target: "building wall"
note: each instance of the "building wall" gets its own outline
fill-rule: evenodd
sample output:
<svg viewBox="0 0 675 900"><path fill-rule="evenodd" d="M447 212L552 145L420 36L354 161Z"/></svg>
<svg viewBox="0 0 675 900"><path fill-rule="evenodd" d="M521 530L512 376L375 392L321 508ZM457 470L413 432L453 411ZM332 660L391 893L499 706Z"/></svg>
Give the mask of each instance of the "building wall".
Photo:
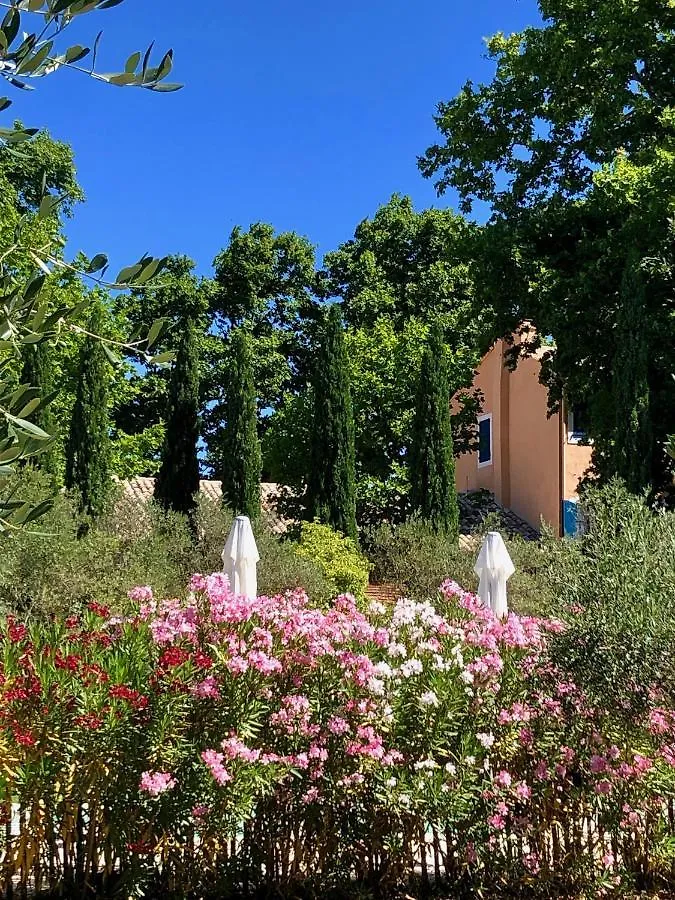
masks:
<svg viewBox="0 0 675 900"><path fill-rule="evenodd" d="M484 398L484 411L493 414L492 430L493 436L493 465L478 469L478 453L463 454L456 461L456 483L458 491L463 492L481 489L488 489L500 503L504 503L502 491L501 474L501 454L497 452L500 444L499 440L501 425L501 405L494 401L501 396L502 342L500 340L483 359L474 379L474 387L482 391Z"/></svg>
<svg viewBox="0 0 675 900"><path fill-rule="evenodd" d="M579 481L583 478L590 466L593 447L576 443L570 443L567 425L565 422L563 455L564 459L564 491L563 498L567 500L576 499Z"/></svg>
<svg viewBox="0 0 675 900"><path fill-rule="evenodd" d="M514 372L509 372L503 365L504 344L499 340L483 359L473 383L484 395L483 412L492 414L492 465L478 468L478 453L464 454L456 461L456 485L460 492L482 488L490 490L501 504L511 509L534 527L539 529L542 517L556 532L560 533L562 500L575 498L579 479L588 467L590 460L590 448L567 443L567 434L560 414L547 417L547 390L539 381L540 361L536 356L522 359Z"/></svg>
<svg viewBox="0 0 675 900"><path fill-rule="evenodd" d="M510 508L526 521L538 529L542 518L555 530L559 531L561 511L560 469L560 415L547 416L547 390L539 381L540 362L535 356L521 360L515 372L503 375L510 382L509 427L511 470L511 497Z"/></svg>

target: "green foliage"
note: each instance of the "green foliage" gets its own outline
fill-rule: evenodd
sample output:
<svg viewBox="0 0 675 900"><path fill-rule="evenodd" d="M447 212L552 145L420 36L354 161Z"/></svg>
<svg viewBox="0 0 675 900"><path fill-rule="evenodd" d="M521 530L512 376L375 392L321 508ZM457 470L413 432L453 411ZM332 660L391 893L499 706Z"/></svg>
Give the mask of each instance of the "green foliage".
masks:
<svg viewBox="0 0 675 900"><path fill-rule="evenodd" d="M473 299L472 250L476 228L449 210L415 211L409 198L396 195L357 227L353 238L325 256L325 270L319 274L318 290L342 298L355 426L355 453L359 524L367 524L378 512L375 503L381 498L380 516L401 520L407 512L408 495L399 473L410 446L416 384L429 326L437 323L443 330L448 348L448 374L451 393L460 392L459 411L453 418L457 453L470 447L478 399L471 390L474 371L479 361L484 325ZM298 409L278 421L271 419L270 428L284 430L295 413L306 414L305 398L287 401ZM302 419L301 437L310 432ZM284 460L281 451L274 458ZM302 442L296 453L303 453Z"/></svg>
<svg viewBox="0 0 675 900"><path fill-rule="evenodd" d="M196 565L190 531L182 517L157 510L148 512L115 496L111 497L110 510L99 519L97 527L82 534L82 517L75 498L61 493L55 499L53 508L41 519L38 529L20 529L7 536L0 563L0 605L5 611L45 618L55 613L66 615L80 612L90 600L113 605L117 608L128 590L135 585L157 579L168 595L175 595L185 586L185 573ZM50 490L50 481L44 473L29 468L14 478L15 485L28 500L36 502Z"/></svg>
<svg viewBox="0 0 675 900"><path fill-rule="evenodd" d="M97 527L81 535L82 519L73 497L62 494L57 495L53 507L40 522L39 529L20 529L7 536L0 559L0 610L44 619L55 613L69 615L80 611L91 601L107 604L119 612L127 591L137 584L156 584L165 596L179 596L193 573L218 571L222 568L221 553L232 523L232 514L214 502L201 498L195 513L196 536L185 517L150 505L144 508L118 490L111 499L109 510L99 521ZM272 595L303 586L322 604L326 604L336 595L336 585L323 574L323 567L313 558L298 555L295 542L280 539L260 525L256 525L255 535L261 559L258 565L258 583L261 594ZM28 468L13 478L11 486L34 504L50 489L50 479L44 472Z"/></svg>
<svg viewBox="0 0 675 900"><path fill-rule="evenodd" d="M27 213L36 214L43 198L45 189L65 199L54 211L55 215L63 214L71 217L75 204L84 201L83 190L77 181L73 150L68 144L54 139L46 130L42 130L29 142L25 143L18 153L7 146L0 145L0 169L7 180L16 190L16 210L21 216ZM14 126L19 129L23 129L23 125L18 121Z"/></svg>
<svg viewBox="0 0 675 900"><path fill-rule="evenodd" d="M21 384L28 385L37 392L37 397L47 399L51 397L53 389L53 376L51 362L52 349L47 342L42 341L38 343L25 345L22 352L23 366L21 377ZM48 434L53 435L55 426L52 411L48 401L38 408L32 418L32 423ZM57 460L53 444L48 444L40 455L34 458L37 465L44 471L53 474L57 473Z"/></svg>
<svg viewBox="0 0 675 900"><path fill-rule="evenodd" d="M614 387L615 421L612 468L615 473L625 481L630 490L637 493L649 488L652 469L651 456L655 449L651 440L651 424L650 393L648 380L649 364L649 343L647 334L650 324L645 318L645 295L644 280L634 258L629 257L621 291L621 307L618 320L620 332L614 368Z"/></svg>
<svg viewBox="0 0 675 900"><path fill-rule="evenodd" d="M369 576L370 565L368 561L359 551L355 541L338 533L327 525L306 522L301 525L299 544L296 551L298 555L314 562L321 568L324 576L339 593L350 593L360 599L364 598Z"/></svg>
<svg viewBox="0 0 675 900"><path fill-rule="evenodd" d="M212 371L210 398L213 403L205 418L205 436L209 460L217 467L223 427L227 420L227 374L232 363L232 347L226 339L231 330L243 324L249 329L253 346L253 364L258 404L259 430L264 434L270 421L269 409L281 409L288 397L304 390L307 383L311 335L316 314L317 301L313 293L316 278L314 248L307 239L293 232L276 233L271 224L254 223L246 232L239 227L233 229L226 246L214 259L215 285L210 301L211 329L214 336L209 364Z"/></svg>
<svg viewBox="0 0 675 900"><path fill-rule="evenodd" d="M649 483L658 491L672 481L672 463L660 450L675 415L675 400L670 383L675 322L672 316L674 157L672 143L672 4L666 0L642 3L588 0L540 1L544 26L508 36L499 33L488 41L488 53L497 66L493 80L483 85L468 83L452 101L440 104L436 121L443 141L427 151L420 164L424 175L437 177L437 190L457 189L465 212L477 201L490 203L493 215L476 246L477 300L494 311L494 335L510 334L524 319L534 323L540 336L552 335L556 345L545 354L542 374L554 409L566 398L588 406L595 468L605 481L618 470L637 486ZM625 279L630 269L645 280L639 331L627 337L626 328L635 298ZM644 360L632 385L628 371L616 376L615 361L624 368L632 356ZM632 410L636 412L637 439L623 440ZM617 392L615 377L624 382Z"/></svg>
<svg viewBox="0 0 675 900"><path fill-rule="evenodd" d="M456 494L454 458L450 417L450 397L447 381L444 343L440 328L433 328L422 361L415 403L415 412L409 461L411 492L411 502L413 513L432 526L435 530L445 533L451 538L457 539L459 514Z"/></svg>
<svg viewBox="0 0 675 900"><path fill-rule="evenodd" d="M310 470L307 477L307 502L308 518L317 520L354 539L357 535L354 446L354 424L347 357L340 310L336 304L329 309L322 342L316 359L313 379L314 395L314 418L311 435Z"/></svg>
<svg viewBox="0 0 675 900"><path fill-rule="evenodd" d="M353 238L325 257L323 278L329 291L343 298L344 318L348 327L371 328L383 317L391 321L398 332L410 319L418 319L427 324L440 319L458 343L475 344L475 313L472 302L473 288L470 267L470 250L475 227L450 210L429 209L419 213L414 210L410 198L394 194L386 205L379 208L373 217L360 222Z"/></svg>
<svg viewBox="0 0 675 900"><path fill-rule="evenodd" d="M213 281L194 275L194 262L186 256L168 256L159 282L149 291L135 289L114 299L114 310L119 323L120 341L126 333L145 330L152 321L165 321L167 326L154 344L154 353L161 355L175 351L182 336L182 325L187 320L194 320L197 328L196 340L199 363L200 409L214 395L214 337L206 332L209 326L208 308L213 290ZM114 470L122 477L156 474L159 467L159 452L162 446L166 413L169 403L170 370L165 364L139 366L133 355L128 353L125 376L113 406L113 419L117 431L116 440L124 442L124 449Z"/></svg>
<svg viewBox="0 0 675 900"><path fill-rule="evenodd" d="M161 465L155 483L155 499L165 509L191 516L196 505L196 496L199 490L199 465L197 453L197 444L199 437L199 369L198 342L195 321L187 320L183 325L169 387L169 403Z"/></svg>
<svg viewBox="0 0 675 900"><path fill-rule="evenodd" d="M118 5L123 0L94 0L90 3L74 0L70 3L59 0L38 0L29 4L13 4L0 25L0 43L3 47L3 67L0 74L12 87L26 89L30 79L44 77L63 67L76 69L102 81L119 86L133 86L155 91L174 91L182 86L164 81L172 70L173 54L170 49L156 66L149 66L152 44L144 54L136 52L128 58L123 71L111 73L95 73L96 56L102 32L98 34L91 48L78 44L58 49L57 41L77 17L89 12ZM16 143L32 135L32 129L22 129L7 133L5 129L0 130L0 137L9 144ZM86 68L78 64L90 56L93 64ZM7 98L2 98L0 109L6 109L12 102ZM30 29L36 20L40 23L34 32Z"/></svg>
<svg viewBox="0 0 675 900"><path fill-rule="evenodd" d="M260 516L260 488L261 456L260 445L257 433L256 396L253 374L252 338L243 326L233 331L230 339L232 348L232 366L228 377L226 416L221 449L220 464L223 495L223 504L237 515L244 514L254 521Z"/></svg>
<svg viewBox="0 0 675 900"><path fill-rule="evenodd" d="M436 596L439 584L450 577L468 590L477 590L478 579L474 569L482 538L487 530L503 530L501 523L485 521L477 532L470 546L460 546L456 541L436 532L422 521L411 521L396 526L382 525L372 528L364 537L368 555L373 564L372 577L373 582L395 585L400 593L414 600L422 602ZM508 583L508 596L509 608L522 615L549 615L556 602L548 578L550 553L558 540L548 536L541 542L527 541L519 537L505 535L505 541L516 570Z"/></svg>
<svg viewBox="0 0 675 900"><path fill-rule="evenodd" d="M582 195L593 182L595 167L614 160L618 154L640 154L644 148L669 136L671 124L668 105L672 96L672 8L668 0L637 4L600 0L539 0L544 27L530 27L509 37L499 32L487 41L489 57L495 61L497 71L491 83L476 85L469 81L452 101L439 104L436 122L445 143L429 148L420 163L424 175L438 177L437 187L442 191L451 187L457 189L467 209L474 198L495 204L498 210L512 211L518 204L527 205L552 192L562 198Z"/></svg>
<svg viewBox="0 0 675 900"><path fill-rule="evenodd" d="M414 317L397 329L390 318L380 317L374 326L346 329L345 334L354 420L357 504L357 522L361 528L377 520L402 521L409 511L409 485L404 461L410 444L417 382L429 327ZM312 426L313 397L311 390L288 396L281 408L275 411L263 436L263 454L265 469L272 481L301 489L310 466L309 461ZM463 391L459 411L452 416L453 442L458 453L472 446L478 398L468 391ZM473 370L475 356L458 351L446 354L451 385L465 384Z"/></svg>
<svg viewBox="0 0 675 900"><path fill-rule="evenodd" d="M103 346L97 337L87 337L81 349L78 376L78 384L66 452L65 486L76 493L80 510L88 517L95 519L101 516L105 510L110 490L110 422L108 409L107 385L109 366ZM95 336L100 333L103 317L101 310L94 309L90 323L90 330Z"/></svg>
<svg viewBox="0 0 675 900"><path fill-rule="evenodd" d="M264 432L261 440L263 463L263 469L270 481L278 483L300 491L304 489L305 480L310 469L310 454L314 401L313 390L310 384L305 391L288 396L282 406L272 414L269 425Z"/></svg>
<svg viewBox="0 0 675 900"><path fill-rule="evenodd" d="M81 194L75 179L70 150L18 122L12 128L0 127L0 302L3 312L0 322L0 453L3 463L0 478L0 531L20 527L40 516L49 505L46 500L28 507L26 502L4 491L13 463L37 455L49 446L49 436L29 419L45 404L33 404L25 419L14 410L21 400L14 395L16 369L23 345L58 339L64 331L75 330L79 315L87 319L93 298L86 293L82 303L73 303L57 290L64 272L103 283L108 261L104 253L70 263L64 260L59 211L68 215ZM116 6L121 0L95 0L91 4L78 0L33 0L9 5L0 25L1 78L13 88L28 89L30 79L45 77L62 68L75 68L96 79L120 86L128 85L159 91L176 90L179 86L165 81L172 68L172 51L167 51L156 66L150 66L152 44L144 54L138 52L129 57L122 72L104 74L94 71L101 32L90 48L79 44L60 48L61 39L76 18L90 12ZM164 261L145 255L133 265L124 267L109 286L120 288L147 283L161 270ZM149 349L161 330L159 322L127 345L148 361ZM9 108L12 100L0 97L0 112ZM13 151L18 143L30 148L24 155ZM78 64L90 55L92 66L85 68Z"/></svg>
<svg viewBox="0 0 675 900"><path fill-rule="evenodd" d="M578 541L551 544L545 575L557 600L557 612L567 623L567 629L557 640L557 657L599 702L611 704L620 696L629 707L644 704L652 687L675 698L675 670L672 663L672 649L675 638L675 513L653 513L643 498L631 495L618 479L603 487L588 489L582 499L582 508L589 532Z"/></svg>

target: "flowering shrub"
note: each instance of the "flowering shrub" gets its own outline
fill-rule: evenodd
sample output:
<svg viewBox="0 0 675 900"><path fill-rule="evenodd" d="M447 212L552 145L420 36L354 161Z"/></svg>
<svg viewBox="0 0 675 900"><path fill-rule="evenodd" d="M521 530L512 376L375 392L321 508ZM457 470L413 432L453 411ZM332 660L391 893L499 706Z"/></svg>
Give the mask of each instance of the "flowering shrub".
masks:
<svg viewBox="0 0 675 900"><path fill-rule="evenodd" d="M156 600L147 586L130 592L135 614L122 620L94 603L83 616L31 627L8 618L3 629L0 681L0 790L8 823L17 804L23 811L5 836L1 878L53 889L89 883L104 893L118 886L184 895L310 882L318 890L356 878L384 890L430 873L459 885L614 889L668 875L673 820L667 804L675 786L675 713L653 689L648 713L632 721L630 735L612 709L598 709L549 657L549 644L564 627L559 621L512 616L502 623L453 582L445 582L437 605L400 600L393 608L375 604L365 615L347 594L325 609L313 608L303 591L250 600L232 595L224 575L194 576L185 599Z"/></svg>
<svg viewBox="0 0 675 900"><path fill-rule="evenodd" d="M303 522L300 529L300 538L296 551L299 556L312 561L319 566L326 579L335 586L336 591L354 594L358 598L364 597L369 578L370 564L359 550L354 540L335 531L330 526L316 522Z"/></svg>

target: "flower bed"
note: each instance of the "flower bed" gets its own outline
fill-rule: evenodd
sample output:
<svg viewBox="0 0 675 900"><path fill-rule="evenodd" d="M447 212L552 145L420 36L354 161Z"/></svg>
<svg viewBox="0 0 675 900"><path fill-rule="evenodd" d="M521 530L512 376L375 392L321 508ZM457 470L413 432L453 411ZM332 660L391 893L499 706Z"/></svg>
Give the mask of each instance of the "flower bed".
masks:
<svg viewBox="0 0 675 900"><path fill-rule="evenodd" d="M193 577L186 599L156 601L148 587L132 591L133 615L121 620L94 604L84 616L30 627L9 619L3 629L0 686L0 781L6 821L0 890L12 880L41 889L93 886L103 894L118 887L180 897L275 886L282 891L301 882L321 892L359 880L386 892L417 879L446 878L453 886L543 890L614 889L670 877L673 819L669 802L675 783L675 713L662 706L656 691L645 715L628 720L621 710L597 709L549 658L547 645L564 626L558 621L512 616L502 624L452 581L443 584L437 606L400 600L394 607L374 606L365 615L350 596L339 597L329 609L314 609L303 591L251 601L231 595L223 575Z"/></svg>

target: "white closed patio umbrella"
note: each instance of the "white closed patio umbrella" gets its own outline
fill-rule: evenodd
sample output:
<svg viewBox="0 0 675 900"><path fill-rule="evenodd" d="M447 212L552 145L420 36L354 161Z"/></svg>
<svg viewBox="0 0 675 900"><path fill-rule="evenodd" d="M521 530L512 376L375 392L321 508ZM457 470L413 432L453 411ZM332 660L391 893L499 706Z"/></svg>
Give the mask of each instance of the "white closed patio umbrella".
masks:
<svg viewBox="0 0 675 900"><path fill-rule="evenodd" d="M514 572L515 568L502 538L499 532L488 532L485 538L476 562L475 571L479 578L478 594L484 605L490 608L497 617L506 618L508 614L507 593L507 581Z"/></svg>
<svg viewBox="0 0 675 900"><path fill-rule="evenodd" d="M228 577L231 589L235 595L255 599L257 595L257 564L260 558L249 518L245 516L237 516L234 521L222 554L223 566L223 571Z"/></svg>

